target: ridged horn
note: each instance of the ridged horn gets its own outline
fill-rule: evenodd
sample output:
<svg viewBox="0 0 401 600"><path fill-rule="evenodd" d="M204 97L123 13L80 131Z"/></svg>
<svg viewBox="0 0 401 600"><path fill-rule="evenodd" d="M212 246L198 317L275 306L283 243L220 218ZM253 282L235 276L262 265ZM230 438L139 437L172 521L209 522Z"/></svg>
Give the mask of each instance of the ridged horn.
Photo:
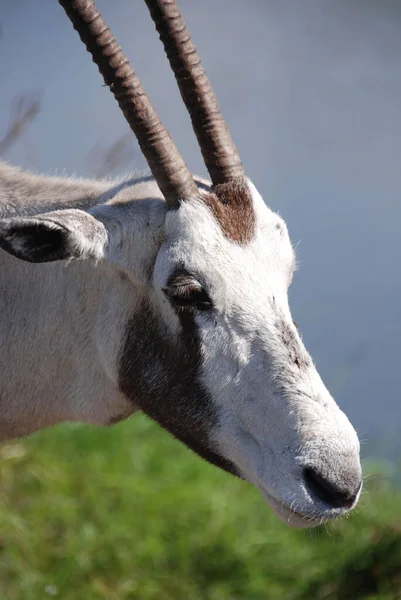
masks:
<svg viewBox="0 0 401 600"><path fill-rule="evenodd" d="M181 15L175 0L145 0L176 78L183 99L191 118L192 124L207 168L214 185L224 183L244 176L244 170L236 147L220 111L217 100Z"/></svg>
<svg viewBox="0 0 401 600"><path fill-rule="evenodd" d="M179 207L179 199L188 199L198 195L197 186L184 160L175 145L169 133L163 126L138 77L126 58L99 11L96 8L92 0L58 0L64 9L103 77L116 99L137 139L154 177L170 208Z"/></svg>

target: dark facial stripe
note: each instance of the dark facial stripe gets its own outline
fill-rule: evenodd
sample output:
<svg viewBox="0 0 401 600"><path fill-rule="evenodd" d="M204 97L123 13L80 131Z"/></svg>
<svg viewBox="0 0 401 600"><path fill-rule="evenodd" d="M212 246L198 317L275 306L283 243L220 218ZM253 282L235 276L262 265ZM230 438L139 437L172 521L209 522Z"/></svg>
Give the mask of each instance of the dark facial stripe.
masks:
<svg viewBox="0 0 401 600"><path fill-rule="evenodd" d="M202 199L211 210L226 237L238 243L244 244L250 241L254 235L256 220L251 193L245 179L238 179L214 187L212 192L206 195Z"/></svg>
<svg viewBox="0 0 401 600"><path fill-rule="evenodd" d="M199 380L199 372L201 361L199 337L193 314L181 310L179 314L182 330L178 340L173 341L162 323L158 321L148 305L144 303L139 311L133 316L129 325L119 363L119 385L121 390L132 402L176 437L208 461L236 475L234 464L215 452L209 439L209 433L216 424L217 418L211 399Z"/></svg>

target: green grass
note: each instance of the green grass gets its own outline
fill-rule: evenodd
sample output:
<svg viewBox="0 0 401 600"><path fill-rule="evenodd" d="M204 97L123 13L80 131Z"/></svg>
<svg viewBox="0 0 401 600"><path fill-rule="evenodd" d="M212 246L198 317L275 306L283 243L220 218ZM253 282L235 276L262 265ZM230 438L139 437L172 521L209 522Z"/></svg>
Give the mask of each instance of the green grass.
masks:
<svg viewBox="0 0 401 600"><path fill-rule="evenodd" d="M401 598L401 494L390 485L385 477L372 477L358 509L351 517L321 529L302 532L291 530L277 520L258 492L250 486L206 464L141 415L107 430L78 426L56 427L25 440L0 446L0 600L41 600L52 597L67 600L243 600L289 599L293 600L374 598L382 600Z"/></svg>

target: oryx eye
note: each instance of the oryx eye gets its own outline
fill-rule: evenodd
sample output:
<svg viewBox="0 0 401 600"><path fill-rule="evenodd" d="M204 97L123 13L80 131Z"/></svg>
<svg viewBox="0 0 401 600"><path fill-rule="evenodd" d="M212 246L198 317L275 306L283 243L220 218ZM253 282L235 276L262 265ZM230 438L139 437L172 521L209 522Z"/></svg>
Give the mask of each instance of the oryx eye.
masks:
<svg viewBox="0 0 401 600"><path fill-rule="evenodd" d="M162 289L164 293L174 307L180 310L193 309L203 311L210 310L212 307L212 302L209 296L197 279L186 273L175 273L170 278L166 287Z"/></svg>

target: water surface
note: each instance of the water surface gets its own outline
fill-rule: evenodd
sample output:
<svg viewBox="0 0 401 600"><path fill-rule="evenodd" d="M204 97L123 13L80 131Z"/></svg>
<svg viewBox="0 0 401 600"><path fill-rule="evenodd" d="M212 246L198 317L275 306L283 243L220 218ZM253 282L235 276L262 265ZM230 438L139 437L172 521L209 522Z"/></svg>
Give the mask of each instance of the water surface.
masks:
<svg viewBox="0 0 401 600"><path fill-rule="evenodd" d="M292 307L307 345L330 388L374 453L398 454L401 413L399 378L401 323L400 307L401 135L401 4L396 0L229 0L181 0L181 6L248 171L268 203L286 218L301 263L291 290ZM7 130L13 98L25 90L43 91L43 109L33 125L7 157L11 162L45 171L91 174L102 155L102 150L128 131L126 123L58 4L53 0L0 2L2 37L0 41L0 132ZM160 114L193 171L205 174L193 133L144 3L138 0L98 0L98 4L141 77ZM132 163L142 169L145 162L132 142Z"/></svg>

